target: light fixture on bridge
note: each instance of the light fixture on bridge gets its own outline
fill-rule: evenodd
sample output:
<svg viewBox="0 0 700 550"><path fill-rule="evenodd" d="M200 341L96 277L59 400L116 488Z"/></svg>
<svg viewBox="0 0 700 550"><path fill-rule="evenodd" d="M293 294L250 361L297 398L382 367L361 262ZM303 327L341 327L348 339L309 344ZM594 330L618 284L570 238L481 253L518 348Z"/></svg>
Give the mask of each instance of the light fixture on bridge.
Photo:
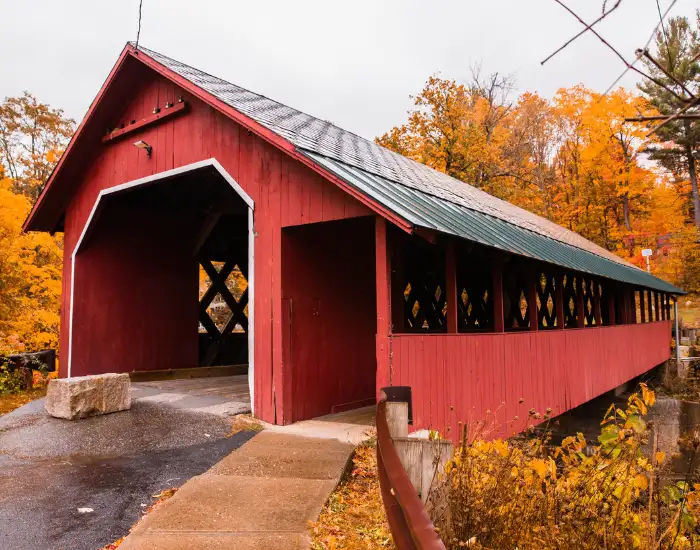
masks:
<svg viewBox="0 0 700 550"><path fill-rule="evenodd" d="M150 145L146 142L142 140L136 141L133 145L138 148L143 149L146 151L148 157L150 158L152 153L152 146Z"/></svg>

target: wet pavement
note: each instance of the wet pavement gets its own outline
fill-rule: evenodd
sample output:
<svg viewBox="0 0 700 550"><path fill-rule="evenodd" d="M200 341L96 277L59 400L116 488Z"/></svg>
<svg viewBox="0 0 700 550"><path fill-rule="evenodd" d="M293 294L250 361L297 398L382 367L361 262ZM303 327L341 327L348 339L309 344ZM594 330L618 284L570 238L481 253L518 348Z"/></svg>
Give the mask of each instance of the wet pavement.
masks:
<svg viewBox="0 0 700 550"><path fill-rule="evenodd" d="M72 422L50 417L43 412L43 400L39 400L0 418L0 549L98 549L126 534L153 500L152 496L167 488L180 486L191 477L200 474L251 438L254 432L243 432L229 437L232 422L226 417L136 400L131 410Z"/></svg>

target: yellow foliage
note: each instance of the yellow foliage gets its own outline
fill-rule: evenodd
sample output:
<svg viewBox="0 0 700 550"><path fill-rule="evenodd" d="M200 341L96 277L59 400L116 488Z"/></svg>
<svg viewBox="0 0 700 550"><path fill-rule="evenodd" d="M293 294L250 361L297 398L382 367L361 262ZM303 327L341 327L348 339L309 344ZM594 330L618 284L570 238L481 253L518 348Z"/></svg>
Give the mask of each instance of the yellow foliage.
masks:
<svg viewBox="0 0 700 550"><path fill-rule="evenodd" d="M62 238L44 233L23 233L21 227L30 210L30 202L24 195L14 191L12 179L2 177L2 170L0 166L0 354L18 351L29 351L47 348L56 348L58 343L59 311L61 288Z"/></svg>
<svg viewBox="0 0 700 550"><path fill-rule="evenodd" d="M653 462L641 452L649 439L644 415L655 400L654 392L642 384L641 393L630 396L625 410L611 406L601 424L601 433L596 442L587 442L582 434L567 437L558 445L552 445L548 431L516 440L489 442L480 439L470 440L465 429L461 446L457 447L429 498L429 513L443 541L448 548L503 549L535 550L561 548L593 549L608 548L692 548L700 544L700 484L684 483L659 484L659 469L666 456L657 451ZM700 438L690 443L696 454L700 445Z"/></svg>

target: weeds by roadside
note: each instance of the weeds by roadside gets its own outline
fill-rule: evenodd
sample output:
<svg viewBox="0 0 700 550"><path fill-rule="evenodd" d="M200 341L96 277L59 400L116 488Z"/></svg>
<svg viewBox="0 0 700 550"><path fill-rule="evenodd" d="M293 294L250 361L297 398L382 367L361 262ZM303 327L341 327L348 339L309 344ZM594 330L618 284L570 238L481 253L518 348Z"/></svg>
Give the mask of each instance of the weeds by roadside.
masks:
<svg viewBox="0 0 700 550"><path fill-rule="evenodd" d="M28 370L24 373L19 369L10 369L9 364L0 357L0 415L6 414L21 406L26 404L45 395L48 381L52 374L49 374L42 370Z"/></svg>

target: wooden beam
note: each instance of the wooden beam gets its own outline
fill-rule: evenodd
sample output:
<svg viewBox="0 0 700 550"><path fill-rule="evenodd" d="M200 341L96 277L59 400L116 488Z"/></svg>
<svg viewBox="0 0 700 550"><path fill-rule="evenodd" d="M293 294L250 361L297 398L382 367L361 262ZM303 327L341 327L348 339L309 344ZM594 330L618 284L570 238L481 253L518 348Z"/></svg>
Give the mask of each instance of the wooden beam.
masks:
<svg viewBox="0 0 700 550"><path fill-rule="evenodd" d="M602 326L601 298L600 293L600 282L594 279L593 284L593 310L595 322L595 326Z"/></svg>
<svg viewBox="0 0 700 550"><path fill-rule="evenodd" d="M494 332L501 333L505 331L504 322L503 277L503 259L500 257L494 257L492 264L492 279L493 301L493 306Z"/></svg>
<svg viewBox="0 0 700 550"><path fill-rule="evenodd" d="M376 395L379 399L381 388L391 385L390 358L389 341L391 333L391 270L388 244L386 219L380 216L375 216L375 273L376 295L376 317L377 321L376 330L376 361L377 365L376 380Z"/></svg>
<svg viewBox="0 0 700 550"><path fill-rule="evenodd" d="M655 321L660 321L661 319L660 306L660 294L657 290L654 293L655 317L654 315Z"/></svg>
<svg viewBox="0 0 700 550"><path fill-rule="evenodd" d="M584 282L583 278L580 274L576 274L576 303L575 305L576 309L577 327L582 329L585 325L584 304Z"/></svg>
<svg viewBox="0 0 700 550"><path fill-rule="evenodd" d="M608 282L606 286L607 290L608 301L608 322L610 326L616 325L616 310L615 305L616 291L616 287L611 283L613 282Z"/></svg>
<svg viewBox="0 0 700 550"><path fill-rule="evenodd" d="M216 225L221 217L222 216L221 212L210 212L203 223L195 243L193 251L193 255L197 256Z"/></svg>
<svg viewBox="0 0 700 550"><path fill-rule="evenodd" d="M639 299L640 319L640 323L646 323L645 295L647 293L641 288L638 292Z"/></svg>
<svg viewBox="0 0 700 550"><path fill-rule="evenodd" d="M529 317L529 331L538 331L538 321L537 296L538 272L534 266L528 266L527 273L527 294Z"/></svg>
<svg viewBox="0 0 700 550"><path fill-rule="evenodd" d="M133 123L126 125L122 128L115 129L100 139L103 144L120 138L128 134L152 125L172 117L185 111L187 107L187 102L181 101L169 107L163 107L160 111Z"/></svg>
<svg viewBox="0 0 700 550"><path fill-rule="evenodd" d="M457 333L458 329L457 276L456 246L454 240L450 239L447 243L446 248L445 268L446 278L446 292L447 314L447 333Z"/></svg>
<svg viewBox="0 0 700 550"><path fill-rule="evenodd" d="M666 310L667 294L663 293L661 295L661 319L665 321L667 313Z"/></svg>
<svg viewBox="0 0 700 550"><path fill-rule="evenodd" d="M646 293L647 313L648 313L647 318L647 322L653 322L654 318L652 298L652 291L647 289Z"/></svg>
<svg viewBox="0 0 700 550"><path fill-rule="evenodd" d="M400 333L406 330L405 324L404 305L406 300L404 294L407 283L404 262L404 250L402 244L407 241L403 234L397 235L388 230L387 235L387 245L390 251L390 263L391 273L390 286L391 290L390 295L391 333Z"/></svg>
<svg viewBox="0 0 700 550"><path fill-rule="evenodd" d="M436 231L430 229L416 226L418 227L414 227L413 233L427 242L432 245L438 245L438 235Z"/></svg>
<svg viewBox="0 0 700 550"><path fill-rule="evenodd" d="M563 284L564 274L562 271L558 271L555 275L555 301L556 319L557 329L565 329L564 300L564 291Z"/></svg>

